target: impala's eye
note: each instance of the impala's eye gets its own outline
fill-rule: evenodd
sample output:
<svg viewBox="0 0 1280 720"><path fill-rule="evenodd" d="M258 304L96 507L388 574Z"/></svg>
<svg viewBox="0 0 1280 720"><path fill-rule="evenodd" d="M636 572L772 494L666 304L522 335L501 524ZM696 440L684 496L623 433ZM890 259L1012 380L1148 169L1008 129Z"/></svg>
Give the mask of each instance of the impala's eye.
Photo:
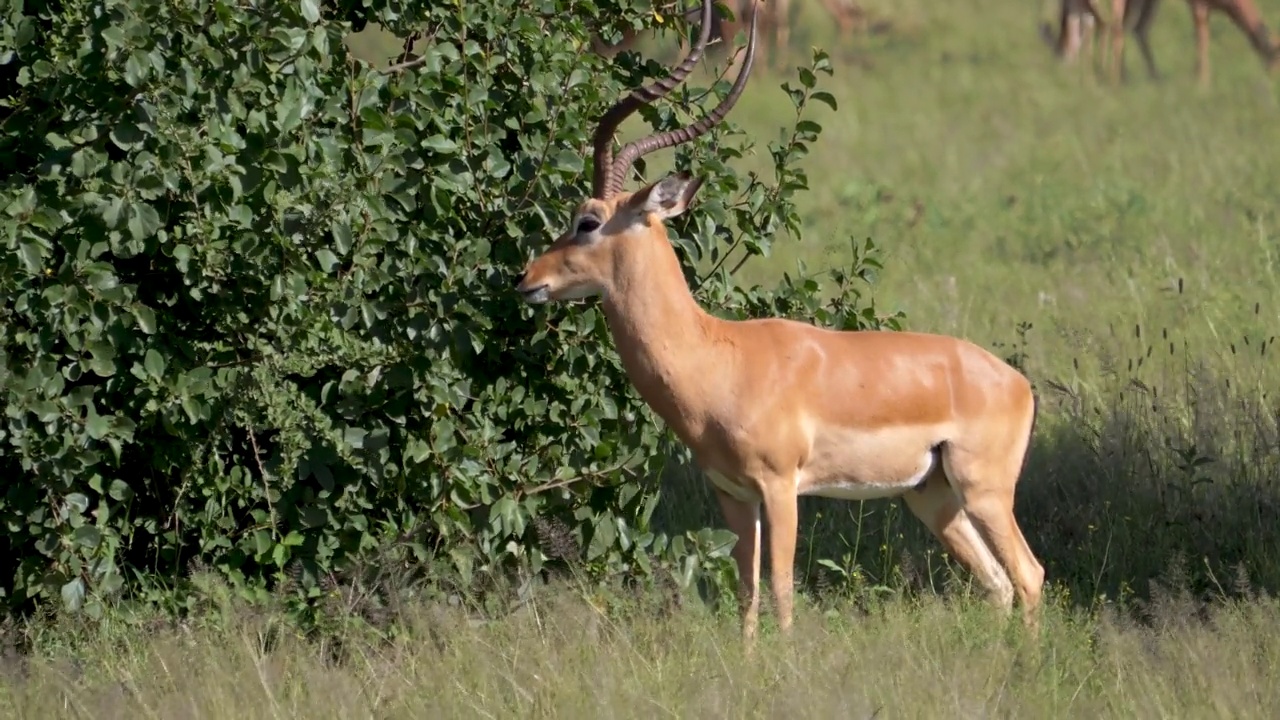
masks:
<svg viewBox="0 0 1280 720"><path fill-rule="evenodd" d="M599 220L591 216L584 216L578 220L576 232L579 235L591 233L598 229L601 226Z"/></svg>

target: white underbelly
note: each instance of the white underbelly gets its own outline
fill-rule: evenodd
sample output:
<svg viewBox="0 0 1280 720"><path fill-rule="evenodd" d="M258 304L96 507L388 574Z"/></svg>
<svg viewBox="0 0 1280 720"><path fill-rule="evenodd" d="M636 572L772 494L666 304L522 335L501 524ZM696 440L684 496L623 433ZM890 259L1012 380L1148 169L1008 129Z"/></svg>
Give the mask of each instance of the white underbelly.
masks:
<svg viewBox="0 0 1280 720"><path fill-rule="evenodd" d="M816 475L804 469L797 473L795 480L797 495L814 496L850 501L863 501L898 497L919 486L935 469L940 461L939 454L932 448L918 457L915 463L896 463L891 471L886 463L853 464L863 466L847 468L850 472L837 477ZM718 489L742 502L759 503L762 499L756 485L706 469L705 476Z"/></svg>
<svg viewBox="0 0 1280 720"><path fill-rule="evenodd" d="M881 475L871 477L807 478L802 474L797 480L798 495L813 496L852 501L862 501L898 497L917 487L934 471L940 460L938 453L931 449L918 458L917 462L888 477Z"/></svg>
<svg viewBox="0 0 1280 720"><path fill-rule="evenodd" d="M820 497L850 501L861 501L891 498L904 494L909 490L910 486L855 484L857 483L841 483L811 488L800 491L799 495Z"/></svg>

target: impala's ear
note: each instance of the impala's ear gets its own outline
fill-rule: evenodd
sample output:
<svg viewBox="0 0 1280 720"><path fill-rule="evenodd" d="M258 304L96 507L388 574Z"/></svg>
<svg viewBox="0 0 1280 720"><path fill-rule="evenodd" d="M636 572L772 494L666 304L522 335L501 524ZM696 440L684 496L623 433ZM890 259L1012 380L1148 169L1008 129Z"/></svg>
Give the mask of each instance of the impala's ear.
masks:
<svg viewBox="0 0 1280 720"><path fill-rule="evenodd" d="M656 214L662 221L677 216L685 211L702 184L703 178L696 178L685 172L681 172L666 177L642 189L633 196L635 204L643 212Z"/></svg>

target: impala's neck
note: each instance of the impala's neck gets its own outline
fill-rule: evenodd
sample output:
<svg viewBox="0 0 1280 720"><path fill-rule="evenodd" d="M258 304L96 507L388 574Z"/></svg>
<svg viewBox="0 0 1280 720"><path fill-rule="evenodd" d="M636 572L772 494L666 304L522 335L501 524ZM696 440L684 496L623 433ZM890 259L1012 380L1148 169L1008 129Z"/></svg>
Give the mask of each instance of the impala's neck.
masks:
<svg viewBox="0 0 1280 720"><path fill-rule="evenodd" d="M664 233L655 230L651 235L631 237L618 245L614 276L604 299L604 311L626 372L644 400L678 433L683 434L700 414L690 404L707 368L714 367L719 350L709 333L718 320L701 309L688 288L677 257Z"/></svg>

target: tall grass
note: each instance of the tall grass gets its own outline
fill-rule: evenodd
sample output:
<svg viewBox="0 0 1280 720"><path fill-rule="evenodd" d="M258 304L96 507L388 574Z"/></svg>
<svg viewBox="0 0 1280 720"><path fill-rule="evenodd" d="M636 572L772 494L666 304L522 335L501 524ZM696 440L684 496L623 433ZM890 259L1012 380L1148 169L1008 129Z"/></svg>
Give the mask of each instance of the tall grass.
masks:
<svg viewBox="0 0 1280 720"><path fill-rule="evenodd" d="M1280 695L1273 673L1280 662L1280 607L1273 601L1223 605L1203 614L1176 595L1162 596L1156 626L1143 627L1107 612L1097 617L1053 607L1046 617L1042 641L1032 642L993 624L983 607L934 599L881 605L859 617L839 608L801 607L792 640L764 636L752 657L745 656L734 622L692 611L660 619L636 606L613 615L572 592L558 592L501 621L480 625L461 610L423 604L403 618L402 633L384 642L357 635L321 644L300 639L262 615L231 612L217 623L155 630L124 627L61 635L76 640L74 649L53 645L36 657L0 669L0 705L9 717L177 718L672 717L1126 717L1271 717Z"/></svg>

